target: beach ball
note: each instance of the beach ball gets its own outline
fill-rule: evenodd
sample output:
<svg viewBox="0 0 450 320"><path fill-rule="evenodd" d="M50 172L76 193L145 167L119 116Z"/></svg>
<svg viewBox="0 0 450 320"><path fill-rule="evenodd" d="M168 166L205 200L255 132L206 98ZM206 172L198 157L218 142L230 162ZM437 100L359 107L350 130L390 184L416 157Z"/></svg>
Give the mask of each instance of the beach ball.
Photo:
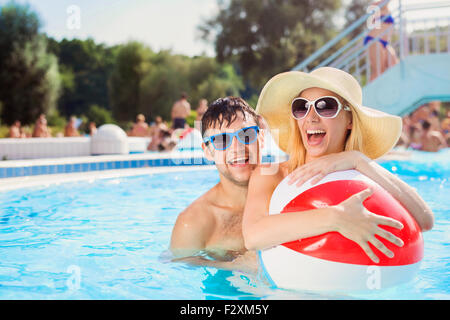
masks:
<svg viewBox="0 0 450 320"><path fill-rule="evenodd" d="M283 214L336 205L370 186L375 192L362 203L366 209L378 215L392 218L401 222L405 228L401 230L386 226L378 225L403 240L404 246L400 247L382 238L374 235L394 253L394 258L389 258L369 243L372 250L380 258L379 263L374 263L357 243L346 238L337 232L330 232L317 236L297 240L279 245L259 252L260 264L265 275L272 285L282 288L302 290L337 291L341 292L374 290L386 288L409 281L414 278L423 257L423 239L419 226L406 209L385 190L369 178L354 170L330 173L317 184L312 186L309 181L298 187L294 184L288 186L288 176L277 186L270 201L269 214Z"/></svg>

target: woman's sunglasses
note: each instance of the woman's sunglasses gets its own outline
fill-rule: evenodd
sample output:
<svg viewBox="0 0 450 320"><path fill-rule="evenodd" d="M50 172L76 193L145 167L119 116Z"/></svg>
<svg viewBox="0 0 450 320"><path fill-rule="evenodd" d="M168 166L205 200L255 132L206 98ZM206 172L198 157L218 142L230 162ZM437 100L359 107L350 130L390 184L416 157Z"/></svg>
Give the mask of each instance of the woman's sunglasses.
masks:
<svg viewBox="0 0 450 320"><path fill-rule="evenodd" d="M248 145L256 141L259 130L260 130L258 126L252 126L243 128L233 133L222 133L205 138L204 137L204 142L207 146L211 142L216 150L222 151L226 149L231 145L234 136L240 143Z"/></svg>
<svg viewBox="0 0 450 320"><path fill-rule="evenodd" d="M327 119L335 118L339 113L342 108L346 111L350 111L350 108L347 106L343 106L341 102L335 97L331 96L325 96L320 98L313 101L310 101L304 98L297 98L292 101L291 108L293 117L298 120L303 119L307 116L312 106L314 107L316 114L323 118L329 118Z"/></svg>

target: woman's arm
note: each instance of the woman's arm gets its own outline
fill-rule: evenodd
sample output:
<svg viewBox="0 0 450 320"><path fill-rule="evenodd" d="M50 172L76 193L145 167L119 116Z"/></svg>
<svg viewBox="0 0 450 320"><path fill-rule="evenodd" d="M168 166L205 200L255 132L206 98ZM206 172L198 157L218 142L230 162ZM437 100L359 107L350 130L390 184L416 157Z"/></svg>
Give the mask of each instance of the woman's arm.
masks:
<svg viewBox="0 0 450 320"><path fill-rule="evenodd" d="M415 189L381 166L374 161L369 159L365 155L360 154L356 162L356 169L376 182L386 190L406 208L417 222L422 231L427 231L432 229L434 222L434 216L432 211L422 198L420 196Z"/></svg>
<svg viewBox="0 0 450 320"><path fill-rule="evenodd" d="M297 187L313 177L315 178L310 182L314 184L318 182L329 173L337 171L355 169L359 171L377 183L386 190L404 206L412 215L419 225L422 231L426 231L432 228L434 221L433 213L429 207L415 190L396 176L381 166L358 151L344 151L346 152L337 153L324 156L297 169L290 175L290 184L297 182Z"/></svg>
<svg viewBox="0 0 450 320"><path fill-rule="evenodd" d="M375 263L378 259L369 246L368 241L389 257L393 254L379 241L375 238L375 234L387 239L399 246L403 245L401 240L390 233L378 227L379 224L400 228L404 227L398 221L376 215L366 210L362 203L366 198L370 196L372 191L368 189L353 196L336 206L298 212L294 212L272 215L268 215L270 199L275 188L283 178L281 172L271 176L261 175L261 167L257 167L253 173L249 183L247 201L243 218L243 232L245 245L248 250L260 250L287 242L322 234L332 231L337 231L347 238L356 242Z"/></svg>
<svg viewBox="0 0 450 320"><path fill-rule="evenodd" d="M245 206L243 218L243 233L245 245L248 250L257 250L266 248L290 241L311 236L322 234L330 230L329 222L331 221L329 214L329 209L321 209L315 214L310 211L299 214L294 212L276 215L268 215L270 199L275 188L282 179L276 175L266 176L261 174L261 169L259 166L253 173L249 183L246 206Z"/></svg>

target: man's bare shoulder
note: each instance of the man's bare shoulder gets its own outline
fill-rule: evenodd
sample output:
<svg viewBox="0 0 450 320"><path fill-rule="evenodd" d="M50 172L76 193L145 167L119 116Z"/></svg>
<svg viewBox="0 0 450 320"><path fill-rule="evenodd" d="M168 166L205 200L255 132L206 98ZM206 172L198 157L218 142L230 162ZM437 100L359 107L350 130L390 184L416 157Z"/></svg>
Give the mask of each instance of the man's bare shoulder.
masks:
<svg viewBox="0 0 450 320"><path fill-rule="evenodd" d="M183 105L181 101L177 100L178 101L175 101L172 107L173 108L178 108L183 107Z"/></svg>
<svg viewBox="0 0 450 320"><path fill-rule="evenodd" d="M188 256L204 249L205 245L214 229L215 220L212 211L212 207L213 205L210 200L212 190L209 190L204 194L193 202L184 210L179 214L175 223L172 233L171 244L170 246L173 253L178 256Z"/></svg>
<svg viewBox="0 0 450 320"><path fill-rule="evenodd" d="M180 213L177 219L175 227L178 225L181 227L197 231L201 230L211 225L214 221L213 209L212 195L214 191L214 187L209 190L190 204L189 206Z"/></svg>
<svg viewBox="0 0 450 320"><path fill-rule="evenodd" d="M178 218L183 220L188 221L192 220L199 224L209 223L213 217L211 207L213 206L212 197L213 190L211 189L205 193L190 204L185 210L181 212Z"/></svg>

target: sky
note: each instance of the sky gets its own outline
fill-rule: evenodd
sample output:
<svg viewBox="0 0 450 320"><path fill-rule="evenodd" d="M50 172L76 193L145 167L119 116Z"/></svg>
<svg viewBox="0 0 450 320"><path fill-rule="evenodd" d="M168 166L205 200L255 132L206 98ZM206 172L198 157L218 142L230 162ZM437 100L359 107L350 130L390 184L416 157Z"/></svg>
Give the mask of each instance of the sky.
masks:
<svg viewBox="0 0 450 320"><path fill-rule="evenodd" d="M77 38L84 39L91 37L100 42L110 45L122 43L132 40L142 41L156 51L163 49L171 49L176 53L181 53L192 56L204 53L214 57L214 47L200 39L197 27L203 21L209 17L214 16L217 11L216 0L15 0L19 3L29 3L34 10L38 12L44 25L42 30L57 40ZM73 5L79 8L79 14L75 11L69 11ZM6 4L8 0L0 0L0 4Z"/></svg>
<svg viewBox="0 0 450 320"><path fill-rule="evenodd" d="M138 40L150 46L153 50L170 49L174 52L192 56L204 53L210 56L214 56L214 46L201 40L197 28L205 19L215 16L218 10L217 0L15 0L20 3L29 3L40 16L43 23L43 31L58 40L76 38L85 39L91 36L95 41L112 45L126 42L130 40ZM444 16L450 17L450 8L435 9L408 13L408 18ZM414 5L420 3L449 3L450 0L402 0L403 5ZM390 6L392 10L398 6L398 0L392 0ZM0 5L6 4L9 0L0 0ZM79 13L70 10L74 5ZM343 0L344 4L351 0Z"/></svg>

